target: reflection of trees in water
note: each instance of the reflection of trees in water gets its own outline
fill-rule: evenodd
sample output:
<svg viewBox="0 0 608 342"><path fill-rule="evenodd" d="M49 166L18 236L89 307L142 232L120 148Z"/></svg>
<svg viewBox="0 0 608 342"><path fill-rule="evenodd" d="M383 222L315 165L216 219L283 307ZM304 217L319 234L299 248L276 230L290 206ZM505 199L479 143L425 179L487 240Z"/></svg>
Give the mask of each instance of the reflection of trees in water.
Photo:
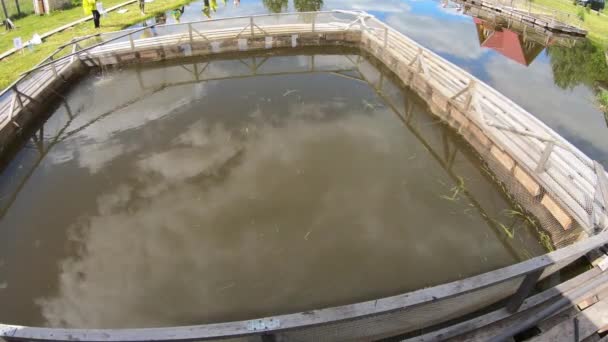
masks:
<svg viewBox="0 0 608 342"><path fill-rule="evenodd" d="M279 13L284 11L287 10L288 6L288 0L262 0L262 2L264 6L269 12L274 13Z"/></svg>
<svg viewBox="0 0 608 342"><path fill-rule="evenodd" d="M319 11L323 5L323 0L294 0L294 7L298 12L302 12ZM288 0L262 0L263 5L269 12L274 13L278 13L286 11L288 8Z"/></svg>
<svg viewBox="0 0 608 342"><path fill-rule="evenodd" d="M606 55L602 49L594 45L589 40L585 40L570 48L555 46L548 47L547 51L550 58L555 84L564 89L571 89L582 84L591 88L595 95L597 104L603 112L608 126L608 66L606 63Z"/></svg>
<svg viewBox="0 0 608 342"><path fill-rule="evenodd" d="M300 12L319 11L323 5L323 0L294 0L294 6L297 11Z"/></svg>
<svg viewBox="0 0 608 342"><path fill-rule="evenodd" d="M551 46L547 48L548 54L550 58L555 84L564 89L571 89L581 84L591 87L595 87L600 83L608 83L608 67L606 64L606 59L603 50L586 40L578 43L572 48L557 46Z"/></svg>

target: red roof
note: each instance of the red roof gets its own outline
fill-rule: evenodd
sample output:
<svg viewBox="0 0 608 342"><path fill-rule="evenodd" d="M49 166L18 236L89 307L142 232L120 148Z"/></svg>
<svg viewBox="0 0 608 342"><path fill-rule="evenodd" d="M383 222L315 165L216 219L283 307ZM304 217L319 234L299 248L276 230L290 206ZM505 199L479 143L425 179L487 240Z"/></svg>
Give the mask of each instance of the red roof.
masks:
<svg viewBox="0 0 608 342"><path fill-rule="evenodd" d="M507 29L503 29L502 31L495 31L487 40L482 43L482 46L496 50L505 56L523 65L528 65L519 38L518 34Z"/></svg>
<svg viewBox="0 0 608 342"><path fill-rule="evenodd" d="M492 49L513 60L523 65L528 65L520 39L517 33L505 28L500 31L493 31L485 40L481 42L481 46ZM473 18L475 24L482 26L484 25L484 21L477 18Z"/></svg>

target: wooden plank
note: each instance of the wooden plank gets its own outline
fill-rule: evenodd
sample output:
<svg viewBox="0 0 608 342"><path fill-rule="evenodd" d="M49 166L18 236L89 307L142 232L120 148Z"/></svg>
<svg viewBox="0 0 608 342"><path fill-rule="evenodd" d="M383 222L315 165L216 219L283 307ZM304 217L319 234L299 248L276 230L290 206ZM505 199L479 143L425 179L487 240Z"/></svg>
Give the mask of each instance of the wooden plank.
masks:
<svg viewBox="0 0 608 342"><path fill-rule="evenodd" d="M510 108L504 99L500 99L494 94L483 94L484 98L489 102L483 102L483 106L488 106L490 110L489 114L493 114L493 120L504 122L506 126L512 127L522 131L526 131L533 132L538 135L547 136L548 140L552 140L567 147L568 145L564 143L562 138L553 132L547 131L533 120L528 120L528 114L516 108L509 110ZM573 160L572 155L566 156L563 149L556 149L556 156L560 157L557 162L560 167L558 170L562 168L574 170L576 174L571 174L568 176L578 176L575 178L581 178L587 182L582 184L590 189L594 188L596 176L589 167L589 165L585 164L577 158ZM527 143L537 147L541 151L545 148L538 139L530 139ZM500 102L504 102L502 108Z"/></svg>
<svg viewBox="0 0 608 342"><path fill-rule="evenodd" d="M545 173L541 174L536 174L535 178L539 180L543 186L553 192L557 193L560 200L566 203L568 208L574 210L582 222L589 226L588 215L584 208L587 203L583 195L582 190L577 187L567 186L572 183L572 178L566 177L556 168L552 168ZM488 130L490 136L491 136L509 151L511 155L517 156L519 162L525 166L528 170L534 170L540 157L540 152L534 149L522 139L514 139L508 132L498 129Z"/></svg>
<svg viewBox="0 0 608 342"><path fill-rule="evenodd" d="M545 147L543 151L537 166L535 170L537 173L541 173L546 171L546 168L547 162L553 151L555 144L553 141L548 141L550 142L547 142Z"/></svg>
<svg viewBox="0 0 608 342"><path fill-rule="evenodd" d="M552 197L547 194L545 194L541 200L541 204L543 204L562 226L564 230L570 229L573 222L571 217L564 211L564 209L559 206Z"/></svg>
<svg viewBox="0 0 608 342"><path fill-rule="evenodd" d="M509 300L506 306L506 310L511 313L514 313L518 311L524 301L528 296L536 284L544 270L537 270L526 275L523 281L517 291Z"/></svg>
<svg viewBox="0 0 608 342"><path fill-rule="evenodd" d="M19 92L26 97L23 100L25 106L31 101L30 98L35 98L46 89L47 86L56 81L53 73L48 68L43 70L36 72L29 78L22 82L24 84L19 84ZM69 66L73 64L66 61L64 62L58 63L57 70L59 76L63 76L67 72L69 72ZM25 108L20 107L14 111L13 118L17 119L19 115ZM8 110L0 113L3 117L9 115ZM4 120L0 129L4 128L8 122Z"/></svg>
<svg viewBox="0 0 608 342"><path fill-rule="evenodd" d="M392 311L447 299L515 279L535 270L552 265L559 261L574 255L584 254L589 250L603 245L608 238L608 232L604 232L577 243L539 257L493 271L465 279L386 298L338 307L310 311L301 313L277 316L274 317L281 322L280 329L299 328L336 321L349 320L366 316ZM231 336L251 333L247 329L247 320L238 322L222 323L198 326L146 329L102 330L72 329L56 329L21 327L17 327L9 325L0 325L0 337L5 336L28 339L48 339L53 333L54 338L107 341L128 340L147 340L188 338L193 339L214 336ZM608 279L603 280L608 286Z"/></svg>
<svg viewBox="0 0 608 342"><path fill-rule="evenodd" d="M541 191L540 185L526 172L520 167L516 166L514 170L514 176L525 189L534 197L540 195Z"/></svg>
<svg viewBox="0 0 608 342"><path fill-rule="evenodd" d="M566 207L574 214L578 221L583 223L589 226L588 218L588 214L582 207L580 203L573 199L569 193L563 189L560 183L550 177L546 174L543 174L535 176L544 187L553 193L557 194L561 201L566 203ZM535 164L535 161L528 156L523 147L519 146L517 140L513 140L503 132L496 130L489 135L496 141L500 141L502 146L506 146L506 150L513 155L517 155L523 165L528 165Z"/></svg>
<svg viewBox="0 0 608 342"><path fill-rule="evenodd" d="M581 312L574 318L578 320L578 335L579 341L587 338L598 331L608 327L608 300L603 300L594 304L585 310ZM573 341L576 334L574 320L568 320L560 324L559 324L538 336L535 337L529 340L530 342L553 341L557 342L562 341Z"/></svg>
<svg viewBox="0 0 608 342"><path fill-rule="evenodd" d="M576 201L571 201L571 203L565 207L567 207L578 212L577 217L578 217L578 221L582 223L586 226L590 225L588 218L588 215L584 209L587 203L586 198L580 196L578 197L574 197ZM551 184L563 187L568 184L572 184L573 180L578 181L579 177L568 176L564 175L560 175L556 181ZM563 199L561 195L566 195L570 193L576 196L579 192L573 187L572 190L564 189L564 191L559 191L560 193L559 200L567 202L570 200ZM537 121L531 120L532 123L540 127L541 130L545 130L553 132L545 126L539 126ZM588 187L588 190L591 190L592 185L588 183L583 185ZM534 151L527 148L523 148L522 151L527 152ZM582 168L590 175L590 171L588 167ZM533 169L532 165L536 164L529 163L527 168ZM539 150L537 158L532 158L533 159L541 158L541 154ZM560 167L554 172L562 172ZM572 159L568 162L572 165ZM502 95L500 98L504 98ZM538 144L541 142L535 142ZM586 158L582 158L583 161ZM551 175L553 176L554 171ZM515 105L511 103L510 105ZM555 133L552 134L555 136ZM574 160L575 162L578 160Z"/></svg>
<svg viewBox="0 0 608 342"><path fill-rule="evenodd" d="M597 190L600 194L600 197L602 201L604 211L608 211L608 179L605 171L602 165L595 161L594 164L594 168L597 175ZM608 222L604 221L604 225L608 224ZM604 228L606 227L601 227Z"/></svg>
<svg viewBox="0 0 608 342"><path fill-rule="evenodd" d="M491 312L460 323L454 324L447 327L406 340L408 342L421 342L445 340L461 335L464 340L473 335L463 335L477 330L483 332L486 340L498 330L489 327L510 317L516 317L503 308ZM551 301L561 296L568 296L571 291L582 284L589 282L603 274L602 280L608 280L608 275L595 268L578 276L540 293L527 298L517 312L523 313ZM484 337L476 336L478 340L484 340Z"/></svg>
<svg viewBox="0 0 608 342"><path fill-rule="evenodd" d="M592 188L592 185L591 184L587 184L588 187L589 185L589 188ZM579 177L572 177L575 179L581 178ZM591 174L588 172L587 171L587 174ZM588 168L585 169L588 171L588 169ZM431 64L430 62L429 64Z"/></svg>

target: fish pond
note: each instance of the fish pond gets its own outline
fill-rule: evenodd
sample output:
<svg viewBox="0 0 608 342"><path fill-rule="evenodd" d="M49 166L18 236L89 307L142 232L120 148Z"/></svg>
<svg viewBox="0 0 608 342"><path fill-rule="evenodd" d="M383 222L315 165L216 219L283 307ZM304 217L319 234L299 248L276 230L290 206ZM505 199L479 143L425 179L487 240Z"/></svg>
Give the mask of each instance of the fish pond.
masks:
<svg viewBox="0 0 608 342"><path fill-rule="evenodd" d="M422 100L398 83L391 73L355 49L292 49L288 54L246 53L93 71L71 87L50 111L50 115L3 170L0 180L0 322L13 324L89 328L156 327L231 321L322 308L389 296L490 271L546 252L536 229L502 191L473 149L455 132L432 116Z"/></svg>

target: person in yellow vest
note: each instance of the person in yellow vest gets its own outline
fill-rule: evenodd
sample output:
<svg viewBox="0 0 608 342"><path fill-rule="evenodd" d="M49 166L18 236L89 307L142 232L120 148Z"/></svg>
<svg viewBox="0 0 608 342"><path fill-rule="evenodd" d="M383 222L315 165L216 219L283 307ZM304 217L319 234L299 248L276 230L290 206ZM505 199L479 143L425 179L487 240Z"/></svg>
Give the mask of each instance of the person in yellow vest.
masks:
<svg viewBox="0 0 608 342"><path fill-rule="evenodd" d="M100 26L100 14L96 6L96 0L82 0L82 4L85 15L93 15L93 19L95 27L95 28L99 28Z"/></svg>
<svg viewBox="0 0 608 342"><path fill-rule="evenodd" d="M172 10L172 15L174 19L177 23L181 23L180 22L181 17L184 12L185 9L184 6L181 6L181 8L177 8Z"/></svg>
<svg viewBox="0 0 608 342"><path fill-rule="evenodd" d="M209 0L204 0L203 12L208 18L212 18L211 17L210 13L211 15Z"/></svg>

